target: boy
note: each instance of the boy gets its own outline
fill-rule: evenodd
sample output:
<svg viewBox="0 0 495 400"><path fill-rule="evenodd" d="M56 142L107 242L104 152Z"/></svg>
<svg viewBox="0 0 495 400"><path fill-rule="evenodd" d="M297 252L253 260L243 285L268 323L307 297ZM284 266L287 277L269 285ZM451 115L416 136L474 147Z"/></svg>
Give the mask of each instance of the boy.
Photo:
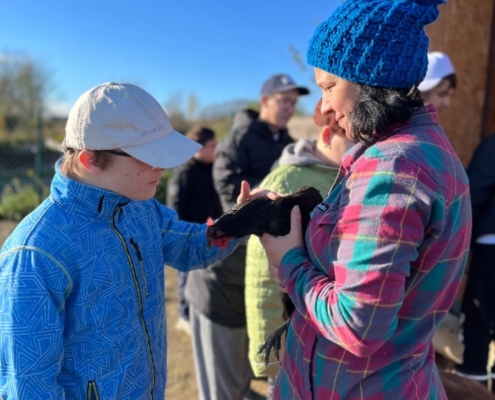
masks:
<svg viewBox="0 0 495 400"><path fill-rule="evenodd" d="M204 226L179 221L175 212L153 199L163 169L181 164L195 154L201 146L173 130L166 114L155 99L139 87L129 84L105 83L85 92L73 106L67 122L63 157L57 164L50 197L20 223L0 251L0 396L4 399L163 399L166 385L166 331L163 265L170 265L181 271L205 267L229 254L240 241L233 241L225 251L207 247ZM246 198L249 187L245 185L239 200Z"/></svg>

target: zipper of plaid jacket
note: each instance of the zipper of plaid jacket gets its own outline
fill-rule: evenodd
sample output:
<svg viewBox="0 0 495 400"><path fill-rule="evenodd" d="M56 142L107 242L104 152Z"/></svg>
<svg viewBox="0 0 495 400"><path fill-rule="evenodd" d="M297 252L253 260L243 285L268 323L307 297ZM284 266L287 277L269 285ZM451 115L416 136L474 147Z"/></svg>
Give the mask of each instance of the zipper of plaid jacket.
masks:
<svg viewBox="0 0 495 400"><path fill-rule="evenodd" d="M146 324L144 316L144 310L142 300L141 290L139 284L133 260L126 242L123 236L117 228L115 224L115 217L118 212L122 209L122 205L117 205L113 213L111 221L111 226L119 238L125 250L126 256L128 260L130 267L136 290L138 299L139 307L139 312L145 336L145 340L146 342L151 369L152 382L151 387L151 399L153 399L153 395L155 383L155 370L153 356L151 346L151 342L148 330Z"/></svg>

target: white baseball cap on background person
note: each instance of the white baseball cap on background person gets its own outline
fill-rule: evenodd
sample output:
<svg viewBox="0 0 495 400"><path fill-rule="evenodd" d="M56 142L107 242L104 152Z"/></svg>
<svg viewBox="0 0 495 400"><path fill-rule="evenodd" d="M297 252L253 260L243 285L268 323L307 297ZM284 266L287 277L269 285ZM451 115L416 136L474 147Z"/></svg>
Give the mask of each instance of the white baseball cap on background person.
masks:
<svg viewBox="0 0 495 400"><path fill-rule="evenodd" d="M418 87L421 92L426 92L432 89L439 84L442 79L450 75L455 73L454 67L449 57L445 54L441 52L431 52L427 54L428 60L427 72L425 77Z"/></svg>
<svg viewBox="0 0 495 400"><path fill-rule="evenodd" d="M188 160L200 149L201 145L174 130L166 113L157 101L148 93L139 87L128 83L119 83L109 82L97 86L82 94L71 109L66 126L65 147L80 150L109 150L120 149L135 158L149 165L160 168L171 168L181 164Z"/></svg>

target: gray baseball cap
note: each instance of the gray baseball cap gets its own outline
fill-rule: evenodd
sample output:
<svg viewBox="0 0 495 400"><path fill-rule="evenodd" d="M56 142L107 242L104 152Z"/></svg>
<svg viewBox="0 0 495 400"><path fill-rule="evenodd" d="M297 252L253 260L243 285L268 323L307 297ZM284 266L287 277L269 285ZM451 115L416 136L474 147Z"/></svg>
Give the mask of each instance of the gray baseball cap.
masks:
<svg viewBox="0 0 495 400"><path fill-rule="evenodd" d="M188 160L200 149L201 145L174 130L167 115L161 106L149 93L134 85L127 83L119 83L109 82L95 87L82 94L72 108L66 126L66 135L64 141L65 147L81 150L105 150L120 149L137 159L152 166L162 168L171 168L181 164Z"/></svg>
<svg viewBox="0 0 495 400"><path fill-rule="evenodd" d="M271 94L284 92L292 90L297 90L299 93L299 95L305 95L309 94L309 90L304 87L296 85L295 81L289 75L285 74L276 74L267 79L262 86L261 95L271 95Z"/></svg>

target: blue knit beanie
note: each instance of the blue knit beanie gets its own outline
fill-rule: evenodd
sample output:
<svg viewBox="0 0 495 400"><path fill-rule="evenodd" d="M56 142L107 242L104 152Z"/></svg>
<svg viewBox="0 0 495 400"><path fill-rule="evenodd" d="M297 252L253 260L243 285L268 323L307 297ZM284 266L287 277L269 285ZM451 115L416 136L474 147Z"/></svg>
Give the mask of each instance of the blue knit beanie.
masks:
<svg viewBox="0 0 495 400"><path fill-rule="evenodd" d="M350 81L371 86L394 88L409 88L420 83L425 76L427 68L427 53L429 41L424 31L424 26L436 20L439 13L437 6L446 0L347 0L324 22L317 28L310 42L307 57L308 64Z"/></svg>

